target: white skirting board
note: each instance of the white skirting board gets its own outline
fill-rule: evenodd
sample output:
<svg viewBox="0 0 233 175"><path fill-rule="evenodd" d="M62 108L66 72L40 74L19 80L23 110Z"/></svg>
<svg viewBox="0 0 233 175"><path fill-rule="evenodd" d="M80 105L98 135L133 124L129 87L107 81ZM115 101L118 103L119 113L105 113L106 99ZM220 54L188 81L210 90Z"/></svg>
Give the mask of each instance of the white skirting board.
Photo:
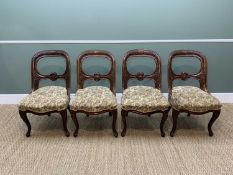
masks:
<svg viewBox="0 0 233 175"><path fill-rule="evenodd" d="M24 98L24 97L28 95L26 94L0 94L0 104L18 104L20 100ZM212 93L212 95L219 99L222 103L233 103L233 93ZM117 102L120 103L121 99L122 93L118 93L116 94ZM169 95L166 93L164 93L164 96L166 97ZM71 94L71 100L74 95L75 94Z"/></svg>

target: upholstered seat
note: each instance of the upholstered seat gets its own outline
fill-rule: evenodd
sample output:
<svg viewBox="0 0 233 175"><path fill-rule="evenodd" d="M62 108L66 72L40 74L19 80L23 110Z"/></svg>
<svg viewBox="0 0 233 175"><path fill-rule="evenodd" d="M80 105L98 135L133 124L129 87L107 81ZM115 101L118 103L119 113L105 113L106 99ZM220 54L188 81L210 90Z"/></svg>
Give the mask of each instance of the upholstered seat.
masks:
<svg viewBox="0 0 233 175"><path fill-rule="evenodd" d="M172 89L172 95L170 99L170 102L173 108L180 111L181 110L187 110L193 112L203 112L215 110L220 110L222 105L218 99L214 97L210 94L204 91L199 88L191 86L177 86Z"/></svg>
<svg viewBox="0 0 233 175"><path fill-rule="evenodd" d="M70 109L74 111L80 111L78 110L89 112L98 112L108 110L112 110L116 109L117 105L116 97L115 96L111 90L109 88L101 86L92 86L82 89L78 89L74 98L71 102L70 105Z"/></svg>
<svg viewBox="0 0 233 175"><path fill-rule="evenodd" d="M144 113L146 113L156 111L163 111L168 110L169 106L169 104L167 100L163 95L160 90L157 89L152 87L146 86L133 86L124 90L122 97L121 106L122 104L122 109L130 111L130 110L137 111Z"/></svg>
<svg viewBox="0 0 233 175"><path fill-rule="evenodd" d="M24 111L29 111L39 113L44 113L54 111L61 111L66 109L68 105L68 99L67 92L66 88L57 86L48 86L37 89L27 96L19 103L19 110Z"/></svg>

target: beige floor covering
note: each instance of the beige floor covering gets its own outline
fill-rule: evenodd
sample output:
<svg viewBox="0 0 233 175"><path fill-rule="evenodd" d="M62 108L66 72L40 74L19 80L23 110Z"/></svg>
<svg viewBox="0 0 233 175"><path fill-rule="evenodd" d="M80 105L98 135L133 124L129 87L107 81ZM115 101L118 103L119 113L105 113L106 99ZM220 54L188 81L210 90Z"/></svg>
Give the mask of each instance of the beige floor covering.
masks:
<svg viewBox="0 0 233 175"><path fill-rule="evenodd" d="M79 120L81 129L77 138L72 137L66 138L62 130L61 119L58 115L54 114L50 117L44 116L29 116L32 126L32 134L30 138L25 138L26 127L18 115L17 106L13 105L0 105L0 146L1 150L0 155L0 174L28 174L33 175L44 174L76 174L80 175L85 174L105 175L144 174L149 174L153 175L158 174L172 175L179 174L233 174L233 105L229 104L225 104L220 117L213 126L214 137L209 137L206 126L212 114L207 114L202 117L193 117L189 118L185 115L181 116L178 121L178 128L176 136L172 138L168 135L171 128L171 113L165 126L166 134L166 138L161 138L159 132L159 123L161 118L160 114L153 115L151 118L137 116L131 113L128 118L129 129L125 138L120 137L114 138L111 131L111 118L106 115L99 117L86 117L83 115L79 116ZM75 129L69 115L68 125L71 131ZM118 119L118 131L121 131L121 119L119 114Z"/></svg>

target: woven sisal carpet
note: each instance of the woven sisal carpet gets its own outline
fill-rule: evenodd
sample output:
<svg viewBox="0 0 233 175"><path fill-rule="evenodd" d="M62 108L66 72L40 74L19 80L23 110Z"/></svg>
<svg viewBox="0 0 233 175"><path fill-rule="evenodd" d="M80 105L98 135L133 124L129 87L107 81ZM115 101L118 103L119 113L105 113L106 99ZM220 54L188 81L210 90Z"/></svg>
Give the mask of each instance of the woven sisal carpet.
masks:
<svg viewBox="0 0 233 175"><path fill-rule="evenodd" d="M111 118L106 115L95 117L86 117L82 114L79 119L81 129L77 138L72 137L66 138L63 133L62 128L61 118L55 114L50 117L44 116L29 116L32 126L31 138L25 138L26 126L20 118L17 109L16 105L0 105L0 175L13 174L19 174L42 175L51 174L61 175L75 174L82 175L86 174L105 175L119 175L130 174L134 175L143 174L148 175L163 174L167 175L184 174L214 174L218 175L223 174L233 174L233 105L225 104L220 117L213 126L214 135L212 138L208 136L207 127L211 114L207 114L202 117L194 117L189 118L185 115L181 116L178 121L178 128L176 136L172 138L168 135L171 128L171 114L165 125L166 137L161 139L159 131L160 114L154 115L150 118L129 114L128 121L129 128L125 138L120 137L114 138L111 131ZM68 125L70 131L74 131L74 126L69 116ZM118 131L120 131L121 125L120 114L118 120Z"/></svg>

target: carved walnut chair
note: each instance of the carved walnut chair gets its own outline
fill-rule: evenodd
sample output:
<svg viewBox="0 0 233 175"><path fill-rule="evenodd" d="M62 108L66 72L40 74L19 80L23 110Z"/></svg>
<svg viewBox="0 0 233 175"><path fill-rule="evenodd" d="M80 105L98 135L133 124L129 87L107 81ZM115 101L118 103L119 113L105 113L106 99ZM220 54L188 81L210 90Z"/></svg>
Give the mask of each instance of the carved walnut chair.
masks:
<svg viewBox="0 0 233 175"><path fill-rule="evenodd" d="M178 115L182 112L187 113L189 117L191 113L192 114L200 115L211 112L213 112L213 115L208 124L209 137L214 135L211 128L216 119L219 117L221 109L221 104L218 99L214 97L208 92L207 85L207 60L205 56L201 53L196 51L188 50L178 50L171 53L168 64L168 77L169 99L172 108L173 126L170 136L173 137L175 134L177 125L177 121ZM175 74L172 68L172 63L174 59L178 59L180 56L185 58L189 57L198 59L201 63L201 67L199 72L194 74L190 74L183 72L180 74ZM173 87L173 80L179 79L185 81L189 79L194 79L199 80L200 88L191 86L179 86Z"/></svg>
<svg viewBox="0 0 233 175"><path fill-rule="evenodd" d="M76 129L74 132L74 137L77 137L79 128L79 124L76 115L78 113L85 113L87 116L92 115L96 115L108 112L110 113L108 114L113 116L112 126L112 130L115 137L119 136L116 130L117 110L117 103L115 95L115 62L114 58L110 52L98 50L94 51L90 50L81 54L77 60L77 83L78 89L74 98L70 103L70 110L71 116L76 127ZM98 72L93 75L89 75L84 72L82 66L83 61L89 59L94 59L98 57L105 58L111 62L111 67L110 71L106 74L102 75ZM84 81L89 80L99 81L104 79L109 81L110 85L110 89L106 87L102 86L91 86L84 88Z"/></svg>
<svg viewBox="0 0 233 175"><path fill-rule="evenodd" d="M129 112L150 116L155 113L163 113L160 125L161 136L165 138L165 133L163 127L168 115L170 108L169 102L168 102L161 92L161 60L158 54L152 51L146 50L141 50L135 49L137 50L132 50L127 52L123 59L122 70L122 79L123 93L121 103L121 113L124 127L121 135L123 138L126 134L127 127L126 118ZM155 70L152 74L146 75L142 72L138 72L137 74L132 74L128 71L127 64L128 60L137 57L145 57L152 58L154 61ZM143 86L134 86L128 87L128 81L131 79L136 79L140 81L147 79L154 81L155 87Z"/></svg>
<svg viewBox="0 0 233 175"><path fill-rule="evenodd" d="M69 137L69 132L67 128L67 109L69 102L70 75L70 61L69 56L66 52L59 50L44 50L46 51L41 51L35 54L32 59L31 66L31 78L32 92L21 101L18 106L20 116L27 126L28 130L25 136L29 137L31 132L31 125L27 117L27 113L30 113L38 115L49 115L49 117L51 113L58 113L62 116L63 124L64 131L66 136ZM39 72L37 67L39 61L46 58L47 59L52 57L60 57L64 59L66 63L66 71L62 74L58 74L54 72L49 75L44 75ZM67 87L55 86L47 86L39 88L39 81L44 79L48 79L54 81L60 79L64 79Z"/></svg>

